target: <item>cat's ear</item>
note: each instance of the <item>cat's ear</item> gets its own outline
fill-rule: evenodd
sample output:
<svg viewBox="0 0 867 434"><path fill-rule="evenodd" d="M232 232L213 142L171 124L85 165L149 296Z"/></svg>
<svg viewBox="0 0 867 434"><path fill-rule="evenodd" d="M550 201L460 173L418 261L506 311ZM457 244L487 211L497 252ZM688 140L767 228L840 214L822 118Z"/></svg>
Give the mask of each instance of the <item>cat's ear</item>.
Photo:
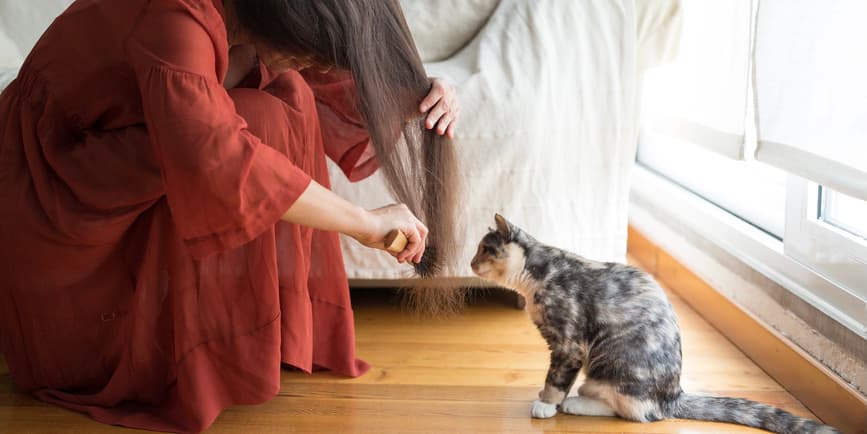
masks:
<svg viewBox="0 0 867 434"><path fill-rule="evenodd" d="M511 225L501 214L495 214L495 219L498 233L500 234L502 238L507 239L511 239Z"/></svg>

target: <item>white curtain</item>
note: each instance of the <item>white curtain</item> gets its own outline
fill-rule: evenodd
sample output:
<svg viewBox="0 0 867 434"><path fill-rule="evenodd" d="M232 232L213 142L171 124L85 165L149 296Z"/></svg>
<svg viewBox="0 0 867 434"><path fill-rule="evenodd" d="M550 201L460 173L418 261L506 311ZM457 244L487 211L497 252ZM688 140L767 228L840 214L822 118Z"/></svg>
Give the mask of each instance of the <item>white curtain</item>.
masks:
<svg viewBox="0 0 867 434"><path fill-rule="evenodd" d="M755 46L755 80L758 139L757 159L863 200L867 200L867 0L762 0L758 10Z"/></svg>
<svg viewBox="0 0 867 434"><path fill-rule="evenodd" d="M705 0L682 0L682 35L678 56L673 63L648 71L645 80L644 102L642 111L643 129L651 134L659 134L702 146L726 156L739 159L744 157L745 121L749 82L750 40L752 25L752 2L748 0L709 1Z"/></svg>

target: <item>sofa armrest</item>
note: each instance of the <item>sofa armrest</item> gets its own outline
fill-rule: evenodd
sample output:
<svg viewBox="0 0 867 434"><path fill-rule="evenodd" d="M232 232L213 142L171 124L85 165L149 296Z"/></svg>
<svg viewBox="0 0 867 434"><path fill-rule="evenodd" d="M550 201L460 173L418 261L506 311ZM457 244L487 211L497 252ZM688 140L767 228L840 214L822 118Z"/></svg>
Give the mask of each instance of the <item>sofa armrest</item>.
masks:
<svg viewBox="0 0 867 434"><path fill-rule="evenodd" d="M2 93L11 82L17 77L18 73L18 68L6 68L0 67L0 93Z"/></svg>
<svg viewBox="0 0 867 434"><path fill-rule="evenodd" d="M483 26L499 4L501 0L401 0L402 8L423 62L437 62L447 59L469 43Z"/></svg>
<svg viewBox="0 0 867 434"><path fill-rule="evenodd" d="M4 32L2 28L0 28L0 71L4 68L15 68L21 65L23 58L17 46Z"/></svg>

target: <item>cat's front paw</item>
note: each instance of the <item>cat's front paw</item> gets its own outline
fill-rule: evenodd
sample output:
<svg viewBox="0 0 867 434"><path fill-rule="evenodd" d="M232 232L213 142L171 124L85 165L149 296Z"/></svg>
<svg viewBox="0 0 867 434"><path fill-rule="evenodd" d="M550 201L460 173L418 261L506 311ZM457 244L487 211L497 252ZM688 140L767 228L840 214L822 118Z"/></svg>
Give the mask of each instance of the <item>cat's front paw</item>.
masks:
<svg viewBox="0 0 867 434"><path fill-rule="evenodd" d="M549 404L544 402L540 400L535 400L531 410L531 414L533 418L549 418L554 416L557 412L557 404Z"/></svg>

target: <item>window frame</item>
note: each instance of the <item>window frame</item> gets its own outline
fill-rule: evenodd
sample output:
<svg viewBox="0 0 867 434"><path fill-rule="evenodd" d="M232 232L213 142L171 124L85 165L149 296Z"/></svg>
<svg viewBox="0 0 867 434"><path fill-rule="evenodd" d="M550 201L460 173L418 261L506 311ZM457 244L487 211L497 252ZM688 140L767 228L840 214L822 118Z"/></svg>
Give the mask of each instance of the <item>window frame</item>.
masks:
<svg viewBox="0 0 867 434"><path fill-rule="evenodd" d="M829 249L844 246L859 254L866 251L867 247L841 242L845 240L856 240L855 236L820 220L818 211L819 189L808 189L810 182L788 174L786 190L786 219L784 240L781 240L758 228L743 218L719 206L712 201L685 188L655 168L643 165L639 153L633 173L632 194L641 197L643 201L652 201L661 197L666 197L665 203L658 205L677 213L680 218L678 224L686 225L693 231L729 253L863 338L867 339L867 297L863 297L827 273L815 268L807 256L799 254L798 248L801 244L787 246L794 234L803 228L801 241L820 240ZM631 209L630 218L636 217ZM639 142L639 147L647 145Z"/></svg>
<svg viewBox="0 0 867 434"><path fill-rule="evenodd" d="M867 299L867 242L861 237L822 219L822 186L790 173L787 180L787 202L785 232L783 242L785 254L801 262L862 298ZM866 269L864 274L841 272L838 266L847 264L862 265Z"/></svg>
<svg viewBox="0 0 867 434"><path fill-rule="evenodd" d="M850 226L848 222L843 221L830 216L829 205L833 200L840 200L840 198L832 199L833 197L842 196L847 200L859 200L838 191L822 186L820 192L820 203L819 218L823 221L833 226L854 234L861 239L860 242L867 240L867 227L863 228ZM867 205L867 200L863 202Z"/></svg>

